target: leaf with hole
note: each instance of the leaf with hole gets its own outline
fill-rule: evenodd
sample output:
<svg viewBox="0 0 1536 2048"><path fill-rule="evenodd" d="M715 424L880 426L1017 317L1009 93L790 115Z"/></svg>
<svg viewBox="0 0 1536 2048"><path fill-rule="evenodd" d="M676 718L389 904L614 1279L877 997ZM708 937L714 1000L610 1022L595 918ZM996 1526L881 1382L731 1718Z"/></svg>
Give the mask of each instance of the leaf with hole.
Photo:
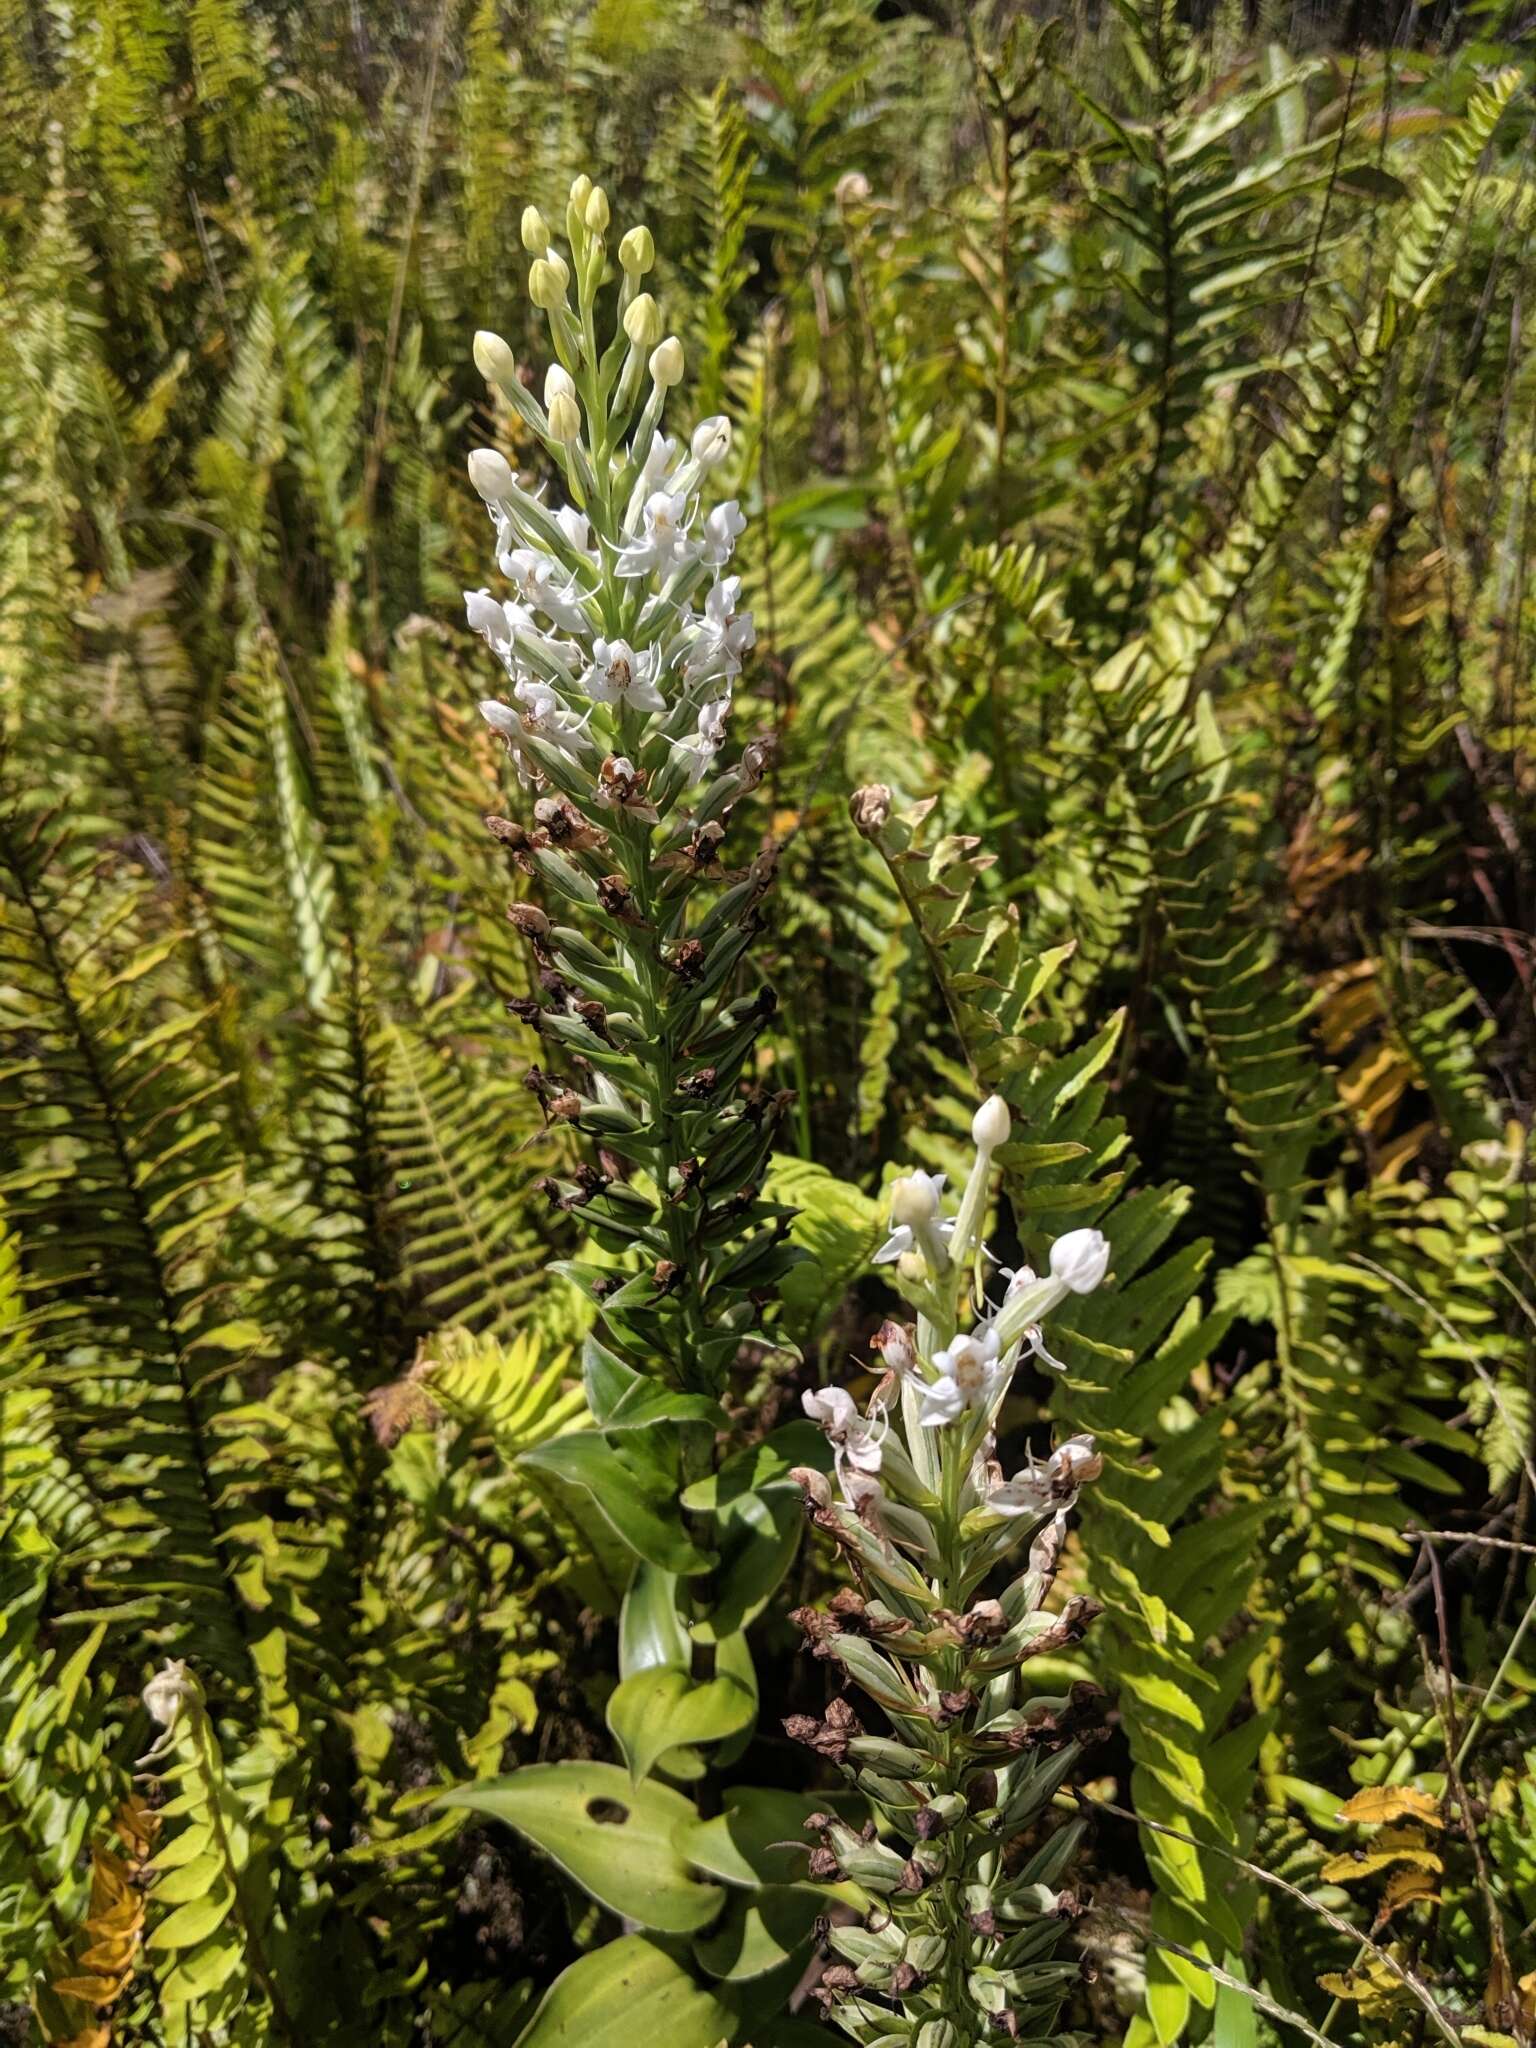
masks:
<svg viewBox="0 0 1536 2048"><path fill-rule="evenodd" d="M673 1838L696 1821L695 1809L680 1793L652 1782L633 1784L625 1771L608 1763L531 1764L505 1777L459 1787L441 1796L439 1805L482 1813L510 1824L545 1853L591 1896L615 1913L661 1933L694 1933L717 1915L724 1896L717 1886L694 1877Z"/></svg>

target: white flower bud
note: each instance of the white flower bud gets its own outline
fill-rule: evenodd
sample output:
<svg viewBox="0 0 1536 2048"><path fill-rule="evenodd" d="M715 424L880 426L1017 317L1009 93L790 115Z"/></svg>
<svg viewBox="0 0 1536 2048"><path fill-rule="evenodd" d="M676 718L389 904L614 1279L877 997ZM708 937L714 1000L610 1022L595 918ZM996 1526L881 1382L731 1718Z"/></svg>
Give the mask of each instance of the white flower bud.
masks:
<svg viewBox="0 0 1536 2048"><path fill-rule="evenodd" d="M894 1226L916 1227L932 1222L939 1212L939 1194L937 1184L932 1176L920 1171L910 1176L900 1177L893 1182L890 1190L891 1220Z"/></svg>
<svg viewBox="0 0 1536 2048"><path fill-rule="evenodd" d="M838 205L843 208L861 204L870 198L871 188L868 178L859 170L851 170L840 176L835 189L835 195Z"/></svg>
<svg viewBox="0 0 1536 2048"><path fill-rule="evenodd" d="M548 416L551 438L558 443L567 444L576 440L581 431L581 416L579 406L575 398L563 391L558 391L548 406Z"/></svg>
<svg viewBox="0 0 1536 2048"><path fill-rule="evenodd" d="M488 725L505 737L520 738L523 734L523 726L520 716L513 707L497 699L486 699L479 702L478 709Z"/></svg>
<svg viewBox="0 0 1536 2048"><path fill-rule="evenodd" d="M530 268L528 288L530 301L542 311L552 311L563 304L566 296L565 285L553 263L548 258L536 258Z"/></svg>
<svg viewBox="0 0 1536 2048"><path fill-rule="evenodd" d="M609 203L602 186L594 186L587 197L583 210L583 218L588 231L601 235L608 228L610 217Z"/></svg>
<svg viewBox="0 0 1536 2048"><path fill-rule="evenodd" d="M653 349L662 337L662 322L659 307L651 294L642 292L638 295L626 310L623 319L624 333L634 347L642 349Z"/></svg>
<svg viewBox="0 0 1536 2048"><path fill-rule="evenodd" d="M521 237L524 248L534 256L541 256L549 249L550 235L548 226L538 208L530 204L524 208L521 218Z"/></svg>
<svg viewBox="0 0 1536 2048"><path fill-rule="evenodd" d="M1007 1142L1011 1129L1011 1115L1007 1104L1000 1095L992 1094L976 1112L971 1126L973 1142L979 1150L990 1152L995 1151Z"/></svg>
<svg viewBox="0 0 1536 2048"><path fill-rule="evenodd" d="M143 1702L152 1719L163 1728L171 1728L179 1717L182 1707L197 1697L197 1681L188 1674L185 1660L170 1660L145 1686L142 1695Z"/></svg>
<svg viewBox="0 0 1536 2048"><path fill-rule="evenodd" d="M633 277L648 273L654 262L654 241L649 229L641 224L629 230L620 241L619 260L626 273Z"/></svg>
<svg viewBox="0 0 1536 2048"><path fill-rule="evenodd" d="M691 440L691 452L693 459L706 469L715 466L729 454L732 442L732 430L730 420L721 414L704 419L695 430Z"/></svg>
<svg viewBox="0 0 1536 2048"><path fill-rule="evenodd" d="M515 476L509 464L501 454L493 449L481 448L473 451L468 458L468 471L472 484L477 492L487 504L495 504L507 500L515 488Z"/></svg>
<svg viewBox="0 0 1536 2048"><path fill-rule="evenodd" d="M568 371L557 363L551 365L546 374L544 389L544 401L547 409L561 395L574 399L576 395L576 386Z"/></svg>
<svg viewBox="0 0 1536 2048"><path fill-rule="evenodd" d="M1050 1269L1052 1278L1073 1293L1086 1294L1096 1289L1105 1277L1110 1259L1110 1245L1098 1229L1084 1228L1067 1233L1052 1244L1050 1255Z"/></svg>
<svg viewBox="0 0 1536 2048"><path fill-rule="evenodd" d="M483 378L489 383L504 385L516 380L516 362L512 349L502 337L490 330L480 330L475 335L473 347L474 361Z"/></svg>
<svg viewBox="0 0 1536 2048"><path fill-rule="evenodd" d="M594 189L593 182L587 174L583 173L576 176L570 188L570 202L577 212L581 213Z"/></svg>
<svg viewBox="0 0 1536 2048"><path fill-rule="evenodd" d="M685 365L683 348L676 336L669 336L655 348L650 358L649 367L652 382L664 389L675 387L683 377Z"/></svg>

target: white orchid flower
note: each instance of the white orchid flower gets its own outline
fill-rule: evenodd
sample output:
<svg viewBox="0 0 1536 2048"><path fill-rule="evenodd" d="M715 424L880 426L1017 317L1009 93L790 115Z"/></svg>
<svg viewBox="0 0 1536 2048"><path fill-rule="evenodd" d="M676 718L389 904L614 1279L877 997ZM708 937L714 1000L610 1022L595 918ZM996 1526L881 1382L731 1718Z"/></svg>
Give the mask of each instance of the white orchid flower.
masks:
<svg viewBox="0 0 1536 2048"><path fill-rule="evenodd" d="M969 1336L957 1336L931 1360L938 1377L920 1388L920 1426L927 1428L944 1427L966 1410L990 1406L1004 1368L996 1332L990 1324L978 1325Z"/></svg>
<svg viewBox="0 0 1536 2048"><path fill-rule="evenodd" d="M745 529L746 521L736 500L727 500L714 507L704 521L701 558L712 567L721 567L730 560L736 541Z"/></svg>
<svg viewBox="0 0 1536 2048"><path fill-rule="evenodd" d="M665 710L665 702L657 686L661 657L659 648L653 646L638 655L627 641L621 639L610 641L598 636L592 643L592 661L581 677L582 686L595 701L607 704L627 703L641 713L655 713Z"/></svg>
<svg viewBox="0 0 1536 2048"><path fill-rule="evenodd" d="M646 498L642 511L641 535L633 538L619 551L615 567L620 578L633 578L655 573L665 577L672 569L694 559L699 545L688 536L688 504L684 494L655 490Z"/></svg>

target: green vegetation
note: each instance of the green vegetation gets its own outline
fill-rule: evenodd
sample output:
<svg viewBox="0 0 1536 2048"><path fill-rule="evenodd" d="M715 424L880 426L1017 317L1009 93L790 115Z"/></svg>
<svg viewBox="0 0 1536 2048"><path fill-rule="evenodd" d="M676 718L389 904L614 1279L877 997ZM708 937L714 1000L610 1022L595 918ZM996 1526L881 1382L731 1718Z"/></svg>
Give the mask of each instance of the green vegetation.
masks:
<svg viewBox="0 0 1536 2048"><path fill-rule="evenodd" d="M984 2039L1225 2048L1527 2048L1536 2038L1536 1250L1531 1175L1536 208L1529 43L1496 5L1373 43L1372 24L1131 1L1067 14L845 0L439 0L419 13L322 0L0 0L0 2039L62 2043L805 2047L818 2038L972 2048L952 2018L969 2001ZM476 706L506 688L462 593L506 595L466 456L494 447L553 510L576 486L538 402L553 345L527 290L526 205L563 224L576 177L600 179L615 226L594 274L612 308L622 230L649 224L652 291L687 363L667 430L729 420L707 492L747 515L731 566L756 624L731 713L724 893L689 831L697 796L592 812L609 853L529 844L534 805ZM1007 1472L1087 1435L1069 1528L1009 1605L1001 1539L955 1461L926 1593L916 1509L836 1505L802 1394L881 1382L869 1342L904 1299L948 1342L962 1304L876 1257L897 1172L971 1175L976 1104L996 1093L1009 1132L968 1222L1010 1269L1102 1231L1110 1278L1042 1308L1048 1357L1021 1360L997 1426ZM721 939L717 980L669 988L629 930L635 896L658 930ZM933 1608L997 1595L1018 1673ZM1047 1752L986 1808L975 1778L1007 1731ZM905 1704L955 1689L931 1754L881 1697L899 1663ZM988 1941L993 1887L1031 2002L965 1948ZM581 932L544 951L534 906L564 889ZM872 1631L845 1580L899 1555ZM997 1812L993 1864L934 1843ZM717 1091L675 1108L682 1065L708 1044ZM499 332L523 373L514 393L470 347Z"/></svg>

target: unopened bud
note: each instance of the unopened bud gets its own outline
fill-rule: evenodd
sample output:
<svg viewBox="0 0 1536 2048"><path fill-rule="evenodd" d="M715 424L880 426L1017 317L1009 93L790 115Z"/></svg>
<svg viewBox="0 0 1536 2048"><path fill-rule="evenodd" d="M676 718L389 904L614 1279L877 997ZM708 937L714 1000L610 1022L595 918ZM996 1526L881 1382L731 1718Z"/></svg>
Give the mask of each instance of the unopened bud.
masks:
<svg viewBox="0 0 1536 2048"><path fill-rule="evenodd" d="M650 357L649 368L652 382L664 390L677 385L683 377L685 365L683 348L676 336L669 336L657 346Z"/></svg>
<svg viewBox="0 0 1536 2048"><path fill-rule="evenodd" d="M582 211L595 188L591 179L586 173L577 174L570 188L570 202L579 214Z"/></svg>
<svg viewBox="0 0 1536 2048"><path fill-rule="evenodd" d="M528 289L530 299L535 306L546 312L554 310L565 303L568 273L564 264L557 257L537 257L530 267Z"/></svg>
<svg viewBox="0 0 1536 2048"><path fill-rule="evenodd" d="M1110 1246L1101 1232L1091 1227L1068 1232L1052 1244L1050 1255L1050 1271L1053 1279L1074 1293L1085 1294L1094 1291L1105 1277L1110 1258Z"/></svg>
<svg viewBox="0 0 1536 2048"><path fill-rule="evenodd" d="M568 444L576 440L581 430L580 408L575 398L562 391L557 393L547 409L551 438L557 443Z"/></svg>
<svg viewBox="0 0 1536 2048"><path fill-rule="evenodd" d="M479 700L479 710L486 723L504 737L515 739L523 736L523 726L520 716L513 707L498 699Z"/></svg>
<svg viewBox="0 0 1536 2048"><path fill-rule="evenodd" d="M534 256L541 256L549 249L550 237L548 225L537 207L530 204L524 208L521 218L521 237L524 248Z"/></svg>
<svg viewBox="0 0 1536 2048"><path fill-rule="evenodd" d="M479 330L474 337L473 354L476 366L487 383L506 385L516 380L516 361L511 347L500 335L488 330Z"/></svg>
<svg viewBox="0 0 1536 2048"><path fill-rule="evenodd" d="M1011 1115L1007 1104L1000 1095L994 1094L987 1099L975 1114L972 1124L972 1137L977 1149L990 1152L996 1150L1007 1142L1011 1128Z"/></svg>
<svg viewBox="0 0 1536 2048"><path fill-rule="evenodd" d="M723 461L730 451L732 440L732 430L730 420L721 414L704 419L695 430L691 440L691 455L702 467L708 469Z"/></svg>
<svg viewBox="0 0 1536 2048"><path fill-rule="evenodd" d="M653 349L662 337L662 322L659 308L651 293L640 293L625 311L623 322L625 334L633 346L642 349Z"/></svg>
<svg viewBox="0 0 1536 2048"><path fill-rule="evenodd" d="M473 450L468 459L468 471L473 487L487 504L496 504L507 500L515 488L515 476L506 459L496 450L485 448Z"/></svg>
<svg viewBox="0 0 1536 2048"><path fill-rule="evenodd" d="M908 1176L900 1177L893 1182L890 1190L891 1218L894 1225L916 1227L931 1223L939 1212L939 1192L934 1178L920 1171Z"/></svg>
<svg viewBox="0 0 1536 2048"><path fill-rule="evenodd" d="M557 396L564 395L571 398L576 398L576 386L570 374L562 365L556 363L551 365L546 373L544 388L544 400L546 407L550 406Z"/></svg>
<svg viewBox="0 0 1536 2048"><path fill-rule="evenodd" d="M850 170L840 177L834 189L838 207L845 208L863 203L870 198L871 188L868 178L859 170Z"/></svg>
<svg viewBox="0 0 1536 2048"><path fill-rule="evenodd" d="M630 229L621 240L619 247L619 260L626 273L633 277L645 274L652 268L654 261L654 244L651 230L641 225Z"/></svg>
<svg viewBox="0 0 1536 2048"><path fill-rule="evenodd" d="M605 233L610 221L610 206L602 186L594 186L587 197L583 210L583 218L588 231L597 234Z"/></svg>

